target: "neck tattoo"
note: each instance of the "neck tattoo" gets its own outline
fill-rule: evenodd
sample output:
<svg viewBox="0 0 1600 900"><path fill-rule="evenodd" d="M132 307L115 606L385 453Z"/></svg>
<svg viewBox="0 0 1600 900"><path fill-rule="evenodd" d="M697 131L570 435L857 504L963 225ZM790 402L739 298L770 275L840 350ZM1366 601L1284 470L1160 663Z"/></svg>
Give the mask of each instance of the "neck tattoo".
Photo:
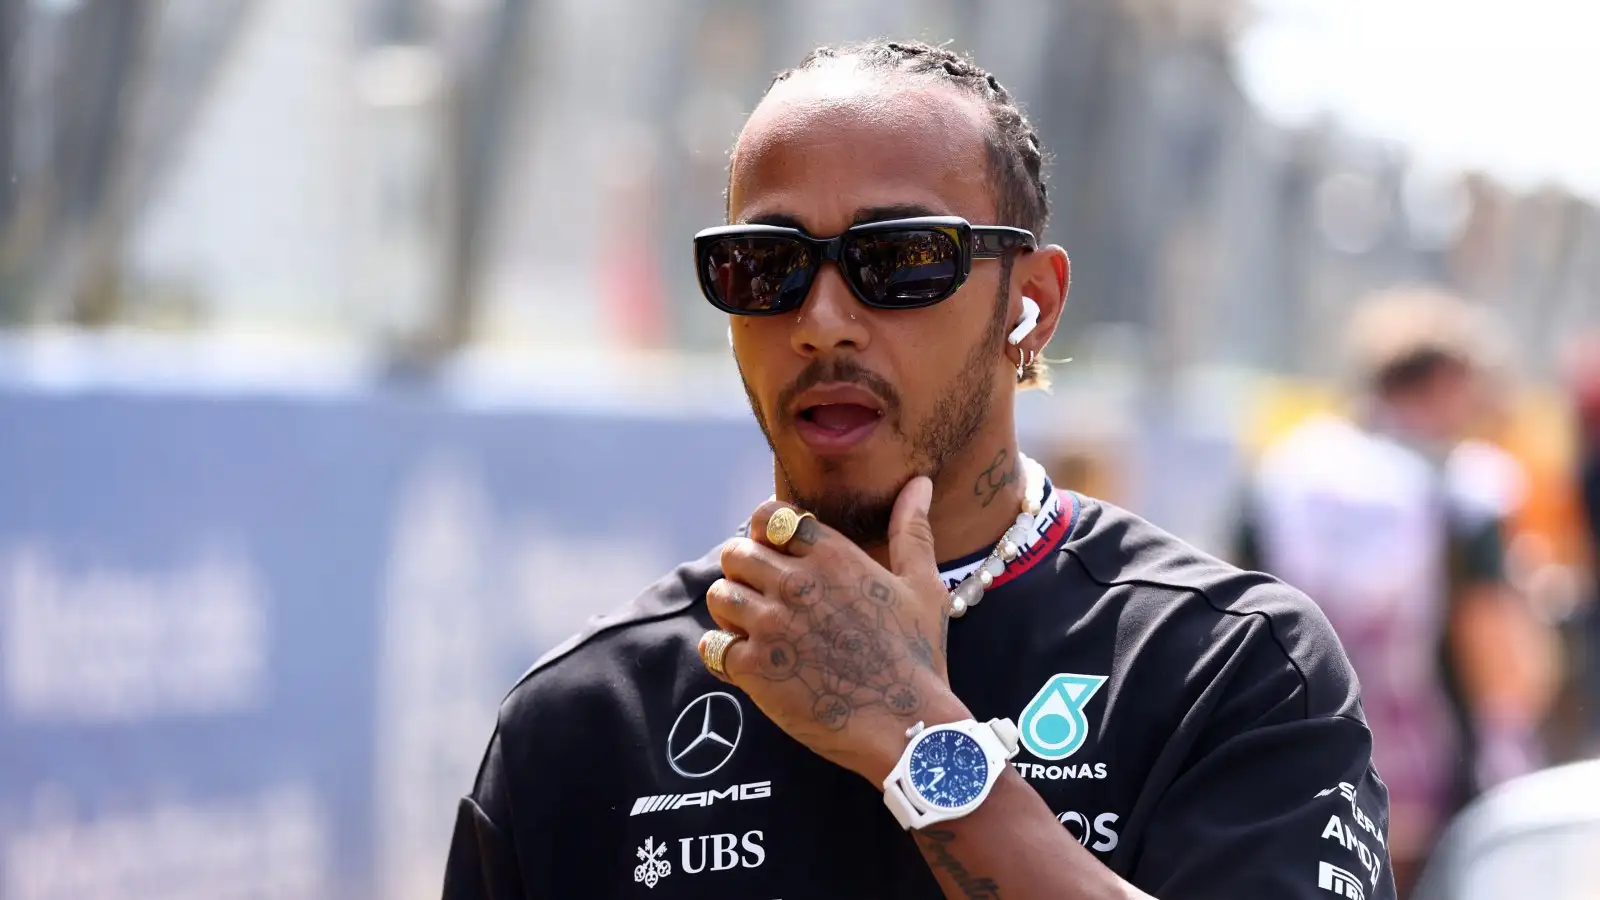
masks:
<svg viewBox="0 0 1600 900"><path fill-rule="evenodd" d="M1015 522L1004 534L981 565L950 591L949 616L959 618L982 600L986 590L1005 570L1008 564L1018 557L1020 549L1033 533L1036 517L1040 511L1044 493L1046 478L1044 470L1037 462L1019 453L1025 476L1025 485L1022 509Z"/></svg>

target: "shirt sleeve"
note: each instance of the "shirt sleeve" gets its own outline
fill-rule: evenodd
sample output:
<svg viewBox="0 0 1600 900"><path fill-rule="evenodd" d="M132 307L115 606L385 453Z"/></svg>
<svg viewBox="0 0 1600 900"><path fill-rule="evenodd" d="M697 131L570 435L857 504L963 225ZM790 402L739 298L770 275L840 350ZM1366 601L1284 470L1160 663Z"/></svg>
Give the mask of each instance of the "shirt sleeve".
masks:
<svg viewBox="0 0 1600 900"><path fill-rule="evenodd" d="M1507 581L1505 540L1506 524L1501 518L1486 518L1482 520L1457 522L1451 530L1450 563L1452 582L1459 586Z"/></svg>
<svg viewBox="0 0 1600 900"><path fill-rule="evenodd" d="M500 736L498 732L490 741L472 794L460 801L445 873L443 900L527 900L509 827L509 806Z"/></svg>
<svg viewBox="0 0 1600 900"><path fill-rule="evenodd" d="M1331 716L1275 724L1242 732L1212 749L1169 787L1150 819L1146 843L1134 870L1133 883L1160 900L1257 897L1278 900L1326 900L1331 896L1359 900L1394 900L1396 893L1386 846L1388 793L1370 763L1371 733L1359 719Z"/></svg>

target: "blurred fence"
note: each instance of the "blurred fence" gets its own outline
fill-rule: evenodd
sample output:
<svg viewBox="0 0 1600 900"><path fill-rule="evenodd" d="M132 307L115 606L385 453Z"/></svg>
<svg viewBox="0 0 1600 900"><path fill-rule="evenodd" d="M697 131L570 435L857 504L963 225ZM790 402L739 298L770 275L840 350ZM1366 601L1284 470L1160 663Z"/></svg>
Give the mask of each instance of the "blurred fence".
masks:
<svg viewBox="0 0 1600 900"><path fill-rule="evenodd" d="M1320 377L1334 372L1331 335L1357 293L1398 280L1437 280L1495 308L1530 372L1548 377L1560 343L1578 327L1600 326L1600 207L1567 189L1513 190L1489 174L1438 173L1394 145L1349 133L1330 120L1288 129L1264 117L1250 98L1237 51L1261 5L1244 0L1016 0L1002 8L974 0L680 0L368 0L348 4L311 0L0 0L0 110L0 158L15 178L0 184L0 325L64 323L206 330L275 329L436 358L462 346L489 344L530 352L581 344L598 353L719 350L725 329L695 291L687 237L722 219L728 147L772 76L817 44L889 35L917 37L971 51L1023 100L1050 152L1054 217L1048 236L1074 253L1074 292L1052 355L1123 362L1144 370L1151 391L1174 391L1195 367L1244 367Z"/></svg>
<svg viewBox="0 0 1600 900"><path fill-rule="evenodd" d="M436 896L455 801L469 786L501 696L539 652L578 629L587 616L619 605L677 562L706 552L771 488L766 445L748 419L571 413L536 409L473 411L457 399L391 391L214 397L201 384L185 390L103 386L73 390L12 383L0 388L0 718L0 897L12 900L144 898L392 898Z"/></svg>

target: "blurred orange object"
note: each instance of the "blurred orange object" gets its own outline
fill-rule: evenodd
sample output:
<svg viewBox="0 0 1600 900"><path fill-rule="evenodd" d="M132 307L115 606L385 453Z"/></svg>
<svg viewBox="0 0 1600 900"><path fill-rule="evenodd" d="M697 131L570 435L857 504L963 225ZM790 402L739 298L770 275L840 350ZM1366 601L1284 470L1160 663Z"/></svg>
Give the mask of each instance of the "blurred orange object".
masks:
<svg viewBox="0 0 1600 900"><path fill-rule="evenodd" d="M1518 397L1508 415L1489 437L1521 463L1526 477L1526 495L1512 517L1508 537L1535 553L1536 558L1527 561L1534 564L1579 565L1585 558L1584 539L1573 474L1575 470L1576 428L1565 397L1547 390L1528 392Z"/></svg>

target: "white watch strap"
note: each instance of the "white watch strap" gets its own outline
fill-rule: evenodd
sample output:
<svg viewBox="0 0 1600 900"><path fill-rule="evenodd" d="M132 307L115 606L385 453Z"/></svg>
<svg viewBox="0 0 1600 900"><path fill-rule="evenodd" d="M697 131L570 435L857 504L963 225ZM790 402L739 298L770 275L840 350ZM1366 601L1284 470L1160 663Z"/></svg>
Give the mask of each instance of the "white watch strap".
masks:
<svg viewBox="0 0 1600 900"><path fill-rule="evenodd" d="M1003 773L1005 764L1019 753L1019 731L1009 719L995 718L980 726L976 721L970 719L958 724L984 747L990 766L988 781L990 785ZM910 830L956 817L943 814L939 811L918 809L903 781L906 776L906 761L912 746L917 740L913 737L904 752L899 763L883 784L885 804L903 829Z"/></svg>
<svg viewBox="0 0 1600 900"><path fill-rule="evenodd" d="M915 827L918 817L918 813L913 806L904 788L896 776L891 776L885 786L884 795L884 802L904 831Z"/></svg>
<svg viewBox="0 0 1600 900"><path fill-rule="evenodd" d="M1004 758L1008 760L1016 756L1020 748L1020 733L1017 727L1010 719L998 718L991 720L987 723L995 735L999 740L1004 751Z"/></svg>

